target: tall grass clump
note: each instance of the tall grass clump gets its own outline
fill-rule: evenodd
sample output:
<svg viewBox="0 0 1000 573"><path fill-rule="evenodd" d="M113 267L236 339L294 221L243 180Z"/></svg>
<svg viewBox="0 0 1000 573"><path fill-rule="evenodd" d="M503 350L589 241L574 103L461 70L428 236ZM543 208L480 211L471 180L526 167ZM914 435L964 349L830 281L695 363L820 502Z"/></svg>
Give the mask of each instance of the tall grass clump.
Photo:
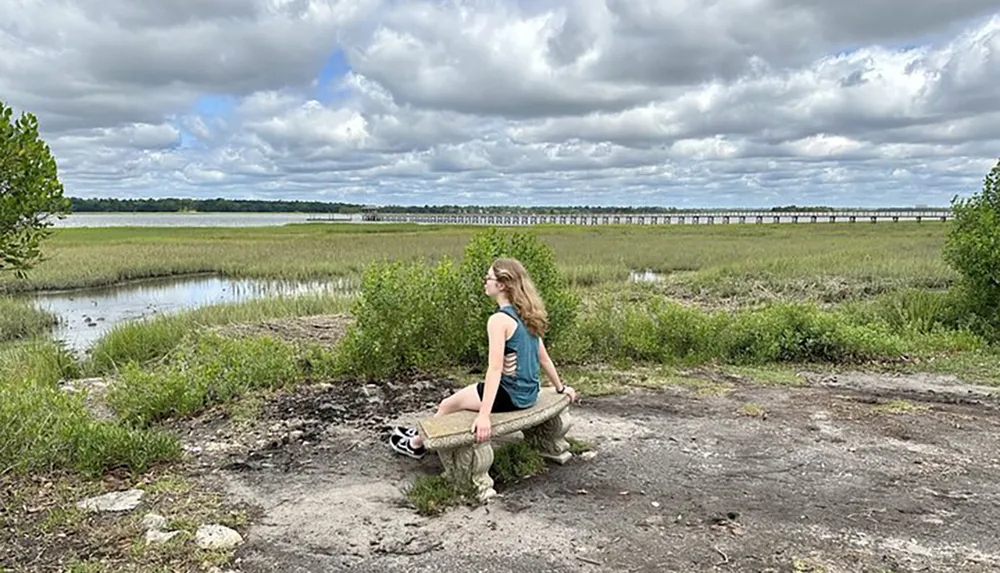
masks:
<svg viewBox="0 0 1000 573"><path fill-rule="evenodd" d="M95 344L85 367L86 372L97 375L113 372L130 363L144 365L163 358L180 345L185 335L200 328L230 324L255 322L268 319L325 314L337 314L347 312L352 301L350 296L325 294L267 298L233 304L215 305L175 315L160 316L147 321L128 323L116 327Z"/></svg>
<svg viewBox="0 0 1000 573"><path fill-rule="evenodd" d="M52 313L35 307L24 301L18 300L11 297L0 296L0 343L35 337L43 334L57 323L57 318Z"/></svg>
<svg viewBox="0 0 1000 573"><path fill-rule="evenodd" d="M15 385L24 380L33 380L43 384L55 386L60 380L76 378L80 375L80 367L70 352L62 345L54 341L46 339L32 339L25 341L0 345L0 384Z"/></svg>
<svg viewBox="0 0 1000 573"><path fill-rule="evenodd" d="M108 469L126 468L135 473L144 472L156 462L176 460L180 454L180 446L175 437L156 431L129 428L113 421L96 420L85 408L82 395L70 395L54 387L32 381L25 381L18 385L0 385L0 475L10 472L23 474L61 470L74 470L88 477L96 477Z"/></svg>
<svg viewBox="0 0 1000 573"><path fill-rule="evenodd" d="M462 365L481 367L485 364L488 345L484 325L495 307L484 293L483 279L493 261L500 257L514 257L522 262L534 281L549 313L550 328L545 341L558 341L572 326L576 319L578 300L570 291L556 264L551 250L533 235L524 233L503 234L494 228L475 235L467 246L463 259L458 265L446 257L433 266L418 262L373 262L366 270L362 283L362 290L352 311L355 321L341 346L338 357L341 373L371 377L391 376L410 370L427 370L447 366Z"/></svg>
<svg viewBox="0 0 1000 573"><path fill-rule="evenodd" d="M121 419L134 426L141 427L169 417L181 417L196 413L210 406L232 400L252 390L285 387L301 381L303 377L296 349L289 344L267 337L231 339L212 333L202 333L193 336L174 350L164 363L150 368L145 368L134 362L127 364L121 371L107 394L108 403Z"/></svg>
<svg viewBox="0 0 1000 573"><path fill-rule="evenodd" d="M134 472L143 472L156 462L176 459L181 452L176 438L157 432L127 428L114 421L97 420L85 407L85 394L79 393L69 394L58 387L59 380L76 375L76 365L65 349L50 341L33 341L28 343L6 346L0 349L0 476L9 473L24 474L53 471L76 471L88 477L94 477L109 469L126 468Z"/></svg>

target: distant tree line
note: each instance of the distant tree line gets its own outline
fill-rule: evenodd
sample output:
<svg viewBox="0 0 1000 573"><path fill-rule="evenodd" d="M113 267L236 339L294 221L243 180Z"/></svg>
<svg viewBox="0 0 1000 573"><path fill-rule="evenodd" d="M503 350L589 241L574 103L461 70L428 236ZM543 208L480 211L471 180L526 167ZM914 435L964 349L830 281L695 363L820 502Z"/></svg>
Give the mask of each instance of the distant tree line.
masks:
<svg viewBox="0 0 1000 573"><path fill-rule="evenodd" d="M348 214L361 212L366 205L340 202L261 200L164 198L158 199L70 198L73 212L232 212L255 213L309 213ZM435 205L411 206L390 205L373 207L382 213L404 213L479 214L485 213L518 214L530 213L558 215L563 214L654 213L709 213L723 211L817 212L848 211L917 211L932 208L902 207L865 208L860 209L836 208L825 206L777 206L769 209L725 208L686 208L643 206L547 206L534 207Z"/></svg>
<svg viewBox="0 0 1000 573"><path fill-rule="evenodd" d="M360 212L362 206L346 203L333 203L313 201L286 201L238 200L218 198L210 199L169 198L157 199L125 199L107 198L89 199L72 197L71 202L73 212L233 212L258 213L279 212L286 213L293 212L316 213L351 213Z"/></svg>

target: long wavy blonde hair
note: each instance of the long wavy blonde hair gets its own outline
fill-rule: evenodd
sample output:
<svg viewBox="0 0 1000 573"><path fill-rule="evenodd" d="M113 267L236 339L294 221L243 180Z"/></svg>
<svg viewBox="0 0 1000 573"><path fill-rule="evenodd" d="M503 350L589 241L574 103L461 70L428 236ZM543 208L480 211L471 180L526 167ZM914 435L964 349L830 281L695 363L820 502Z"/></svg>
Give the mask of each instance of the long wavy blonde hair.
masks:
<svg viewBox="0 0 1000 573"><path fill-rule="evenodd" d="M549 326L548 316L545 306L524 266L518 260L511 258L501 258L494 261L492 268L498 282L503 283L508 298L521 320L532 335L540 337L546 332Z"/></svg>

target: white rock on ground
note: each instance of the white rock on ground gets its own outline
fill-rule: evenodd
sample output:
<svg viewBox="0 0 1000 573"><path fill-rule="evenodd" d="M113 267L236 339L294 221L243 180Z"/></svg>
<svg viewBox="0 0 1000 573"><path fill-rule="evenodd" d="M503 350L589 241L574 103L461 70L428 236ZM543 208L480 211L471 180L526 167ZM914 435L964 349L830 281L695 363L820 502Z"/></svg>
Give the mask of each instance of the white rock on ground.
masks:
<svg viewBox="0 0 1000 573"><path fill-rule="evenodd" d="M141 490L132 489L127 491L112 492L82 500L77 503L78 508L85 511L118 512L125 511L130 511L138 506L144 494Z"/></svg>
<svg viewBox="0 0 1000 573"><path fill-rule="evenodd" d="M154 513L147 513L142 520L142 525L148 530L162 530L166 528L167 522L166 518L161 515Z"/></svg>
<svg viewBox="0 0 1000 573"><path fill-rule="evenodd" d="M208 549L223 550L230 549L242 543L243 540L240 534L234 530L224 526L216 524L202 525L197 531L195 537L197 546L203 549Z"/></svg>
<svg viewBox="0 0 1000 573"><path fill-rule="evenodd" d="M156 529L151 529L146 532L145 539L147 544L164 543L169 541L182 532L180 531L173 531L167 532Z"/></svg>

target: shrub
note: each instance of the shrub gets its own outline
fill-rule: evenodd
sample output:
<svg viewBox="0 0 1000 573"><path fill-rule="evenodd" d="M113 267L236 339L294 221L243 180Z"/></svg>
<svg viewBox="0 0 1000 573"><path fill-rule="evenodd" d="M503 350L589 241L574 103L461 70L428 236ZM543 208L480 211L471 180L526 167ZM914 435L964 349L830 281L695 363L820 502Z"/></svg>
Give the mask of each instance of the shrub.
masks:
<svg viewBox="0 0 1000 573"><path fill-rule="evenodd" d="M375 261L366 268L360 294L352 310L355 320L338 353L338 372L374 378L391 376L412 370L427 371L446 366L463 365L482 368L487 361L488 343L484 328L489 315L497 309L483 291L483 278L494 259L501 257L517 257L532 276L549 312L550 328L545 339L557 345L576 320L578 300L569 290L555 264L552 252L532 235L518 233L503 235L494 228L475 235L468 245L461 263L457 266L448 258L433 266L421 261L411 263Z"/></svg>
<svg viewBox="0 0 1000 573"><path fill-rule="evenodd" d="M340 346L337 371L373 377L389 376L413 369L425 370L457 363L466 344L464 334L468 292L463 289L453 262L445 259L432 268L420 262L409 263L377 261L369 265L364 274L361 292L352 311L355 321Z"/></svg>
<svg viewBox="0 0 1000 573"><path fill-rule="evenodd" d="M963 290L970 304L970 310L983 320L980 326L984 333L994 340L1000 339L1000 258L1000 160L985 178L982 191L965 200L953 199L954 226L947 239L943 254L945 261L961 274L964 284Z"/></svg>
<svg viewBox="0 0 1000 573"><path fill-rule="evenodd" d="M557 267L553 251L534 235L518 232L504 234L494 227L474 236L466 248L460 270L461 279L465 295L460 301L468 306L465 311L465 324L466 350L464 357L466 364L486 364L488 352L488 339L485 335L485 325L490 315L496 311L494 303L483 294L483 279L493 261L502 257L517 258L528 272L545 304L550 323L549 329L544 338L547 347L558 345L560 340L575 323L580 300L569 288L565 278Z"/></svg>
<svg viewBox="0 0 1000 573"><path fill-rule="evenodd" d="M735 316L720 335L721 356L729 361L742 364L776 362L861 362L875 359L899 357L901 353L900 339L879 325L855 325L841 315L825 312L808 305L778 304L758 310L743 311Z"/></svg>

